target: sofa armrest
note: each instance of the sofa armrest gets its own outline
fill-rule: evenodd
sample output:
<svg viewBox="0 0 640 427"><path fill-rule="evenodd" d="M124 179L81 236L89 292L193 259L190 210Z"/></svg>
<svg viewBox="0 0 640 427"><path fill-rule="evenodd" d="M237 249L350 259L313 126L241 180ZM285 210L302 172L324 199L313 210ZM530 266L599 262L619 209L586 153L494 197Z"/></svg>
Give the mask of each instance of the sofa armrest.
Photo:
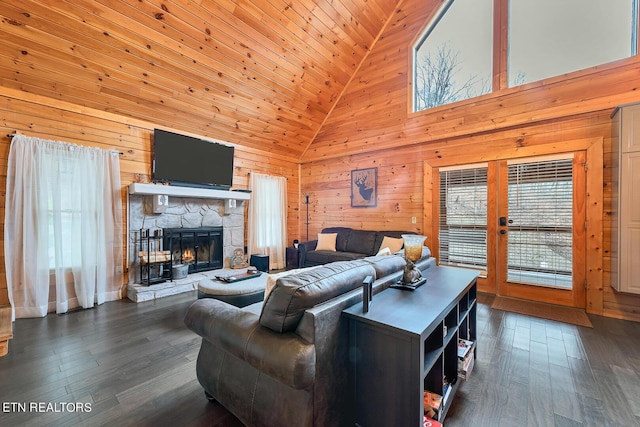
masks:
<svg viewBox="0 0 640 427"><path fill-rule="evenodd" d="M304 267L305 265L307 252L314 250L317 246L318 240L310 240L312 241L300 242L298 245L298 267Z"/></svg>
<svg viewBox="0 0 640 427"><path fill-rule="evenodd" d="M315 346L307 342L294 333L276 333L260 326L258 315L215 299L206 298L196 301L189 308L185 316L185 324L193 331L214 345L232 354L262 372L295 389L304 389L314 384L316 359Z"/></svg>

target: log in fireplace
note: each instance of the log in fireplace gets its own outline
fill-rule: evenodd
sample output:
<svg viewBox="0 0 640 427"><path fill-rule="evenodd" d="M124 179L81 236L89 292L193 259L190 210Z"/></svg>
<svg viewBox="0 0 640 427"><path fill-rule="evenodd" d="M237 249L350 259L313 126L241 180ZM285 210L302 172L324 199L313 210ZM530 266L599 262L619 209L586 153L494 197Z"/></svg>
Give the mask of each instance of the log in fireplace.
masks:
<svg viewBox="0 0 640 427"><path fill-rule="evenodd" d="M223 227L199 227L197 228L166 228L163 230L164 242L164 248L171 251L172 261L173 264L189 264L188 273L219 269L223 267Z"/></svg>

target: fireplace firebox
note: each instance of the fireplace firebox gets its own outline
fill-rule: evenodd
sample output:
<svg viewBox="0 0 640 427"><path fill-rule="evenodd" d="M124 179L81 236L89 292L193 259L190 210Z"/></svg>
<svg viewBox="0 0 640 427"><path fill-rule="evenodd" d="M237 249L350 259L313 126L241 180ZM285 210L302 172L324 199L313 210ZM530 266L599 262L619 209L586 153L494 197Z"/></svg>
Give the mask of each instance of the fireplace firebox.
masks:
<svg viewBox="0 0 640 427"><path fill-rule="evenodd" d="M163 230L164 242L164 248L171 251L172 261L173 265L180 264L188 264L188 273L220 269L223 267L223 227L201 227L197 228L166 228Z"/></svg>

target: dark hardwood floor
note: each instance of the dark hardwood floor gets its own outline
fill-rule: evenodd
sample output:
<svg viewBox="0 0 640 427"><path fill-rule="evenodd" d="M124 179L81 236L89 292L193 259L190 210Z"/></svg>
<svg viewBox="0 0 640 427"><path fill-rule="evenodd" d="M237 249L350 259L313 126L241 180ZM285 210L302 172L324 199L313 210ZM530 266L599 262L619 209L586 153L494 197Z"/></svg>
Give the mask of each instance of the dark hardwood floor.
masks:
<svg viewBox="0 0 640 427"><path fill-rule="evenodd" d="M195 377L195 365L200 339L183 325L183 317L188 305L196 299L195 292L138 304L125 300L107 303L94 309L58 316L54 314L42 319L20 319L16 321L8 355L0 359L0 426L240 426L239 422L217 403L208 403ZM479 296L478 313L478 358L470 378L461 385L445 422L446 426L640 426L640 324L590 315L594 328L586 328L490 309L491 296ZM90 412L70 411L77 404L90 403Z"/></svg>

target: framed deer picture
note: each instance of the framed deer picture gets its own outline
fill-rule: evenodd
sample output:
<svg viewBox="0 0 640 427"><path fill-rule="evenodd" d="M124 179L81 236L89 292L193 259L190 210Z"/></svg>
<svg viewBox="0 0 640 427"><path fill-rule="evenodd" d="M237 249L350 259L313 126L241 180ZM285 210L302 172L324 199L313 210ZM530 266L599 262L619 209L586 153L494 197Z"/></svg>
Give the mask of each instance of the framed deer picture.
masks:
<svg viewBox="0 0 640 427"><path fill-rule="evenodd" d="M373 207L377 206L377 168L369 168L365 169L351 170L351 207Z"/></svg>

